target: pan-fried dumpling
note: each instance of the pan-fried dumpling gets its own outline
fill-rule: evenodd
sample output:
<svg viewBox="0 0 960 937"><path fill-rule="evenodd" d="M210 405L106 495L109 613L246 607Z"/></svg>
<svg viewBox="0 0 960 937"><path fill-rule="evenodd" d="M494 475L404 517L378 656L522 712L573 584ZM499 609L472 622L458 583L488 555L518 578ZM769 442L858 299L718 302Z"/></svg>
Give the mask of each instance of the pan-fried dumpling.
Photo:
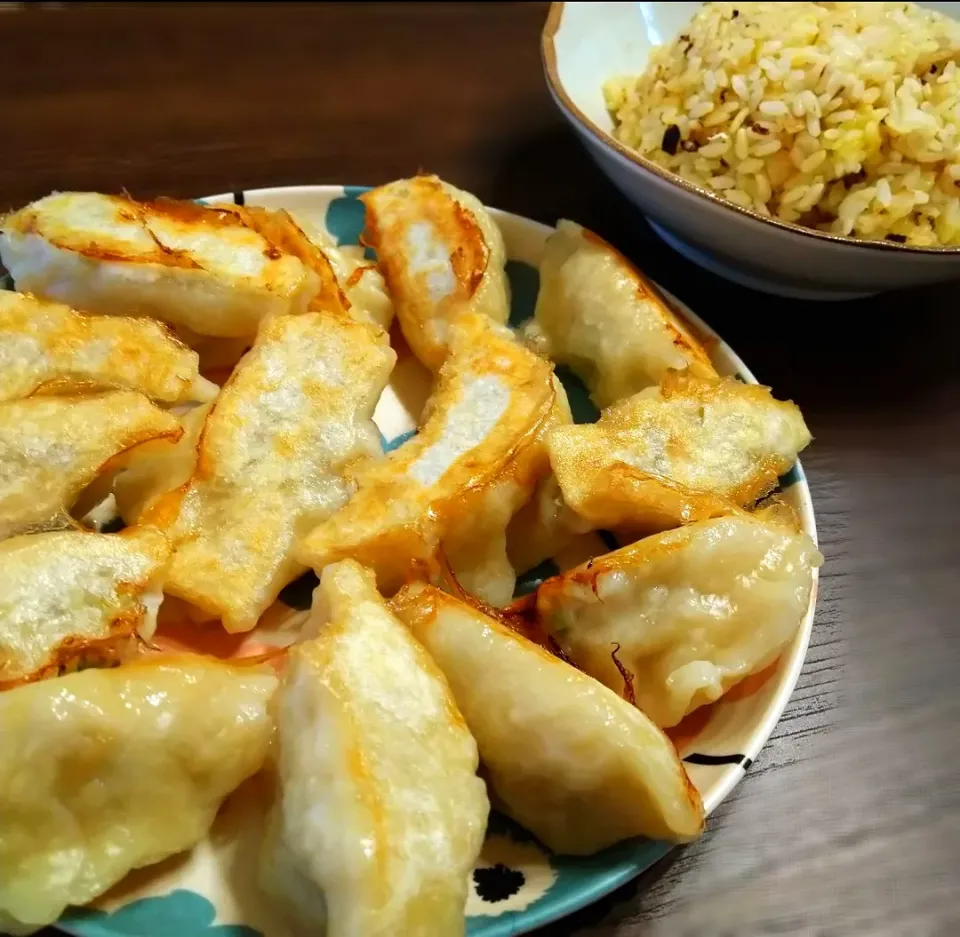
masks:
<svg viewBox="0 0 960 937"><path fill-rule="evenodd" d="M373 574L349 560L324 568L308 627L318 635L293 648L277 701L280 791L262 853L261 878L267 892L277 897L306 933L316 929L332 937L371 937L375 935L462 935L468 878L483 843L489 806L484 783L477 777L478 749L456 706L444 675L379 596Z"/></svg>
<svg viewBox="0 0 960 937"><path fill-rule="evenodd" d="M161 496L180 488L189 481L195 470L201 433L213 403L192 408L178 418L183 432L179 439L160 439L138 446L122 459L119 473L112 479L112 488L117 512L127 525L136 524Z"/></svg>
<svg viewBox="0 0 960 937"><path fill-rule="evenodd" d="M250 225L284 250L300 258L307 267L315 271L322 286L320 292L311 304L312 309L324 310L333 302L337 303L357 318L388 330L393 318L393 304L375 264L365 263L360 259L349 258L315 231L311 234L285 210L274 211L255 207L248 207L241 210Z"/></svg>
<svg viewBox="0 0 960 937"><path fill-rule="evenodd" d="M168 199L146 202L95 193L54 193L0 220L0 257L20 289L97 314L151 317L207 335L231 337L253 336L260 321L269 315L304 311L319 289L316 274L295 257L263 237L234 212Z"/></svg>
<svg viewBox="0 0 960 937"><path fill-rule="evenodd" d="M708 355L687 326L674 314L656 289L629 261L601 238L571 221L559 221L556 232L548 239L540 270L541 286L535 311L534 334L539 333L551 358L572 368L585 382L596 405L602 408L660 382L669 369L689 368L692 374L703 377L717 376Z"/></svg>
<svg viewBox="0 0 960 937"><path fill-rule="evenodd" d="M444 553L461 586L490 605L503 608L512 601L515 589L517 574L529 568L516 565L509 551L509 533L513 525L512 519L525 509L525 505L549 477L549 461L545 440L551 429L569 419L569 406L563 384L554 376L555 401L550 415L544 422L538 435L530 444L518 449L515 458L506 471L490 484L464 496L460 506L467 520L450 525L442 544Z"/></svg>
<svg viewBox="0 0 960 937"><path fill-rule="evenodd" d="M376 264L365 259L363 246L357 245L337 245L334 239L324 230L311 223L307 218L296 217L296 223L307 236L322 252L332 267L341 289L346 295L355 316L363 317L389 331L394 317L393 301L386 287L383 277Z"/></svg>
<svg viewBox="0 0 960 937"><path fill-rule="evenodd" d="M202 430L197 467L185 491L179 517L170 531L178 543L165 589L220 618L228 631L249 631L285 585L305 570L292 557L295 539L342 506L353 490L343 474L346 465L383 454L372 414L396 358L382 329L362 322L332 307L325 311L273 318L262 325L254 345L221 392Z"/></svg>
<svg viewBox="0 0 960 937"><path fill-rule="evenodd" d="M672 744L640 711L590 677L483 613L434 587L418 584L405 587L393 601L393 608L430 653L448 679L458 706L476 740L492 789L512 817L555 852L588 855L625 838L641 835L678 842L695 838L702 831L703 811L699 796L690 783Z"/></svg>
<svg viewBox="0 0 960 937"><path fill-rule="evenodd" d="M446 357L451 325L462 312L471 311L505 324L509 313L509 288L505 273L506 254L502 234L485 208L474 196L452 187L435 176L427 175L392 182L360 196L366 208L364 241L376 250L379 265L394 300L397 315L403 334L415 355L434 372L438 370Z"/></svg>
<svg viewBox="0 0 960 937"><path fill-rule="evenodd" d="M525 501L545 467L540 437L555 418L556 394L550 365L515 342L508 330L479 315L464 313L452 330L450 355L424 412L420 433L382 461L361 466L354 476L359 489L345 507L305 536L297 555L316 569L349 556L376 570L382 589L392 591L399 587L416 564L433 559L439 545L454 533L450 561L458 576L482 593L488 578L498 595L506 577L512 590L512 569L506 556L505 529L509 514ZM467 547L476 530L489 540L482 550L470 552Z"/></svg>
<svg viewBox="0 0 960 937"><path fill-rule="evenodd" d="M506 531L511 518L528 497L537 476L542 475L548 466L547 458L536 451L540 447L530 446L520 478L511 474L493 482L474 494L465 496L458 508L462 520L450 524L442 544L444 554L461 587L494 607L504 607L512 601L518 572L510 562L506 547Z"/></svg>
<svg viewBox="0 0 960 937"><path fill-rule="evenodd" d="M323 250L333 269L342 288L351 304L351 308L355 316L366 316L368 320L389 331L394 318L394 304L376 263L365 260L362 247L347 245L342 247L324 246Z"/></svg>
<svg viewBox="0 0 960 937"><path fill-rule="evenodd" d="M624 690L624 678L613 655L631 676L636 703L658 726L674 726L693 709L715 700L743 678L773 663L796 633L809 602L815 570L823 559L807 535L743 514L698 522L639 541L544 582L537 592L537 609L543 623L567 657L578 667L617 691Z"/></svg>
<svg viewBox="0 0 960 937"><path fill-rule="evenodd" d="M162 437L177 439L182 430L175 417L153 405L141 394L131 391L111 391L87 396L55 397L39 396L0 404L0 537L63 522L78 495L96 476L107 461L133 446Z"/></svg>
<svg viewBox="0 0 960 937"><path fill-rule="evenodd" d="M524 573L562 552L577 535L587 533L593 528L566 505L556 477L551 473L544 477L535 490L534 495L514 516L507 529L507 549L510 562L517 573Z"/></svg>
<svg viewBox="0 0 960 937"><path fill-rule="evenodd" d="M507 529L507 552L510 564L517 573L526 572L563 550L578 533L586 532L589 528L564 502L558 483L552 472L546 471L537 485L531 498L514 514ZM544 434L544 446L554 428L571 425L573 419L566 393L558 382L556 419Z"/></svg>
<svg viewBox="0 0 960 937"><path fill-rule="evenodd" d="M776 401L765 386L744 384L734 379L703 380L682 372L670 371L659 388L650 388L607 409L596 424L560 427L548 436L551 463L567 505L592 526L653 532L729 512L730 506L749 506L769 492L811 439L799 409L793 403Z"/></svg>
<svg viewBox="0 0 960 937"><path fill-rule="evenodd" d="M256 206L215 205L218 210L232 214L245 225L264 237L266 241L285 253L298 258L306 268L315 274L318 287L307 309L318 311L334 308L344 310L349 309L350 304L340 287L332 265L322 250L305 233L289 213L284 210L271 210Z"/></svg>
<svg viewBox="0 0 960 937"><path fill-rule="evenodd" d="M73 530L23 535L0 542L0 688L6 683L38 679L63 669L117 661L133 648L135 632L149 637L160 598L163 573L170 551L166 537L153 527L134 527L115 535Z"/></svg>
<svg viewBox="0 0 960 937"><path fill-rule="evenodd" d="M211 400L218 388L198 374L198 354L182 344L163 325L151 319L81 315L69 307L10 291L0 291L0 401L26 397L39 389L44 392L96 387L130 388L164 403Z"/></svg>
<svg viewBox="0 0 960 937"><path fill-rule="evenodd" d="M0 932L25 935L54 922L68 906L87 903L115 884L132 869L152 864L191 847L206 834L223 799L264 762L273 729L266 706L277 679L252 667L232 667L203 657L182 657L159 662L136 662L117 669L86 671L0 693L0 736L3 740L3 757L0 761Z"/></svg>

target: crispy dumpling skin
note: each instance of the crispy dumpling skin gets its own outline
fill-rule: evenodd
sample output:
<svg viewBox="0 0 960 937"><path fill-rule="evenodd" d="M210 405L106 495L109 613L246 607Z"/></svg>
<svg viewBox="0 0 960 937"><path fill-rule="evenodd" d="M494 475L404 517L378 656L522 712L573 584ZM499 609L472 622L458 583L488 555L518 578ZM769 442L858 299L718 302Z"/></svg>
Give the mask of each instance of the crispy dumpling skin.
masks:
<svg viewBox="0 0 960 937"><path fill-rule="evenodd" d="M298 216L293 220L314 245L320 249L332 268L341 289L349 301L352 314L389 330L394 319L394 306L382 275L374 262L365 259L363 246L357 245L338 245L328 233L306 219Z"/></svg>
<svg viewBox="0 0 960 937"><path fill-rule="evenodd" d="M151 662L143 661L108 670L89 670L0 693L0 731L5 753L0 762L0 932L25 935L54 922L68 905L84 904L106 891L129 872L191 847L206 834L224 797L262 766L273 730L266 706L277 679L252 667L233 667L210 659L192 656Z"/></svg>
<svg viewBox="0 0 960 937"><path fill-rule="evenodd" d="M509 313L509 288L505 273L506 254L502 234L485 208L476 198L429 174L389 183L359 196L367 209L363 240L376 250L378 264L394 300L396 312L403 334L416 357L433 371L437 371L447 356L450 326L463 311L471 311L505 324Z"/></svg>
<svg viewBox="0 0 960 937"><path fill-rule="evenodd" d="M234 213L172 198L140 203L124 196L66 192L50 194L0 221L0 257L20 290L97 314L151 317L207 335L227 337L252 336L265 316L304 311L320 287L315 272L261 235Z"/></svg>
<svg viewBox="0 0 960 937"><path fill-rule="evenodd" d="M552 360L570 366L583 380L600 409L660 382L668 370L688 368L692 374L703 377L717 376L706 352L689 328L674 314L655 287L627 259L601 238L571 221L560 220L555 233L548 239L540 270L540 288L532 326L534 337L538 332Z"/></svg>
<svg viewBox="0 0 960 937"><path fill-rule="evenodd" d="M529 568L517 566L509 550L509 534L513 521L538 490L549 474L549 460L545 440L552 428L569 418L569 406L563 386L554 376L554 404L538 435L529 444L518 448L509 467L490 484L465 495L461 500L459 509L466 520L452 524L443 539L442 548L451 569L462 587L488 604L502 609L513 600L517 574Z"/></svg>
<svg viewBox="0 0 960 937"><path fill-rule="evenodd" d="M124 388L136 390L153 399L168 404L210 400L218 388L198 374L198 355L176 339L163 325L151 319L82 315L69 307L11 291L0 291L0 401L22 398L37 391L62 393L76 388Z"/></svg>
<svg viewBox="0 0 960 937"><path fill-rule="evenodd" d="M514 515L507 530L508 557L514 569L520 574L528 571L565 550L577 536L588 532L593 528L566 505L556 478L552 473L548 473L537 487L532 498Z"/></svg>
<svg viewBox="0 0 960 937"><path fill-rule="evenodd" d="M715 700L745 677L773 663L794 636L809 605L815 570L823 558L809 538L781 524L741 514L703 521L640 540L542 583L537 593L537 610L542 622L567 657L580 668L618 692L624 689L624 679L611 652L631 676L636 703L658 726L672 727L694 709Z"/></svg>
<svg viewBox="0 0 960 937"><path fill-rule="evenodd" d="M463 935L468 878L483 843L489 805L484 783L477 777L478 749L459 712L442 672L380 597L373 574L348 560L324 568L308 627L315 635L294 648L276 700L279 747L279 792L262 855L261 881L303 929L336 937Z"/></svg>
<svg viewBox="0 0 960 937"><path fill-rule="evenodd" d="M395 356L382 329L356 320L338 308L277 318L264 322L255 343L222 390L202 429L196 467L183 495L179 514L170 531L177 543L165 590L221 618L227 631L249 631L282 588L305 569L292 556L295 539L342 506L353 489L343 473L347 465L382 456L379 435L371 417L394 364Z"/></svg>
<svg viewBox="0 0 960 937"><path fill-rule="evenodd" d="M302 541L297 555L316 569L348 556L376 570L381 587L389 593L399 587L417 563L433 560L439 546L456 529L450 557L455 573L483 591L486 582L498 596L513 573L506 556L505 529L509 514L525 500L545 466L540 438L555 417L556 395L551 366L515 342L507 330L480 315L464 313L452 331L451 352L425 410L418 435L379 462L366 464L353 474L359 490L341 510L310 532ZM476 552L469 549L471 537L488 538Z"/></svg>
<svg viewBox="0 0 960 937"><path fill-rule="evenodd" d="M332 265L320 247L310 239L288 212L282 209L272 210L257 206L216 205L218 210L232 214L245 225L255 231L276 248L299 259L306 269L310 270L316 275L317 289L307 308L317 311L332 308L344 310L350 309L350 303L341 289Z"/></svg>
<svg viewBox="0 0 960 937"><path fill-rule="evenodd" d="M162 496L184 486L193 475L197 461L197 452L203 427L214 404L208 403L191 409L179 417L181 432L180 438L157 439L138 446L120 459L119 471L111 481L117 512L127 525L136 524L147 510L155 505Z"/></svg>
<svg viewBox="0 0 960 937"><path fill-rule="evenodd" d="M394 599L391 606L429 652L448 679L458 706L476 740L489 782L507 813L557 853L588 855L624 839L640 835L675 841L693 840L703 829L703 808L697 791L691 785L671 741L640 711L590 677L479 610L431 585L407 585Z"/></svg>
<svg viewBox="0 0 960 937"><path fill-rule="evenodd" d="M171 551L166 537L153 527L132 527L114 535L78 530L56 531L18 536L0 542L0 685L38 679L72 667L114 662L134 651L134 635L138 632L150 636L165 567Z"/></svg>
<svg viewBox="0 0 960 937"><path fill-rule="evenodd" d="M706 380L670 370L659 388L650 388L607 409L596 424L560 427L548 436L551 463L567 505L593 527L653 532L729 512L730 506L750 506L776 486L778 477L789 469L811 438L799 409L793 403L776 401L765 386L744 384L732 378Z"/></svg>
<svg viewBox="0 0 960 937"><path fill-rule="evenodd" d="M394 318L394 304L376 263L364 259L362 246L347 245L342 247L332 246L323 246L323 251L334 270L341 287L351 304L351 310L357 318L363 317L389 331Z"/></svg>
<svg viewBox="0 0 960 937"><path fill-rule="evenodd" d="M510 521L506 535L507 554L512 567L518 574L526 572L564 549L577 534L585 532L590 528L565 504L558 483L551 470L545 470L531 497L514 515ZM554 421L543 435L543 448L548 453L546 442L554 428L571 425L573 419L566 393L558 382L558 395Z"/></svg>
<svg viewBox="0 0 960 937"><path fill-rule="evenodd" d="M393 317L393 305L382 278L374 263L363 261L363 247L338 248L325 232L283 210L272 210L256 206L215 205L218 210L231 214L282 250L296 257L317 276L318 290L308 306L309 310L322 311L332 306L349 312L354 318L389 330ZM224 370L230 370L252 343L249 338L226 339L199 335L181 327L179 331L188 345L199 352L202 371L218 376Z"/></svg>
<svg viewBox="0 0 960 937"><path fill-rule="evenodd" d="M182 429L175 417L155 406L142 395L132 391L109 391L85 396L53 397L39 396L0 404L0 537L49 526L64 526L67 513L82 490L93 481L108 461L134 446L158 438L178 439Z"/></svg>

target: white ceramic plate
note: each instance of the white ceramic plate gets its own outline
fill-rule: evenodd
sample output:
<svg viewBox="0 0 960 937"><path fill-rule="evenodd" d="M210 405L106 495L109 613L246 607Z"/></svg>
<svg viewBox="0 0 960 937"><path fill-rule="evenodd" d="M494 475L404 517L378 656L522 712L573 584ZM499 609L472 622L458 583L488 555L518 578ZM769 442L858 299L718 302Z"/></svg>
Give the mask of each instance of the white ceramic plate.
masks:
<svg viewBox="0 0 960 937"><path fill-rule="evenodd" d="M191 852L132 874L92 908L69 913L58 926L77 937L257 937L293 937L257 896L255 865L265 793L255 777L229 799L208 838ZM668 853L669 845L645 841L629 841L590 858L551 856L521 829L497 815L491 821L483 854L475 871L467 909L470 937L504 937L524 933L584 906L627 881ZM692 714L673 734L692 780L700 791L709 814L742 778L773 729L795 685L809 641L816 595L816 581L809 608L793 643L773 667L740 685L718 703ZM357 244L364 211L356 197L363 189L337 186L306 186L257 190L211 197L218 201L238 201L287 210L333 233L340 243ZM505 237L513 296L511 323L516 324L532 314L538 283L537 268L550 227L508 213L493 211ZM401 403L426 396L428 376L408 352L400 361L374 415L388 448L400 444L415 428L418 415ZM718 371L755 384L754 376L719 336L680 302L670 300L702 335ZM799 464L781 480L783 495L798 512L805 530L816 540L815 522L808 487ZM572 554L555 560L561 568L610 548L601 536L589 535ZM575 413L581 421L596 416L581 384L564 375ZM519 584L530 586L529 574Z"/></svg>

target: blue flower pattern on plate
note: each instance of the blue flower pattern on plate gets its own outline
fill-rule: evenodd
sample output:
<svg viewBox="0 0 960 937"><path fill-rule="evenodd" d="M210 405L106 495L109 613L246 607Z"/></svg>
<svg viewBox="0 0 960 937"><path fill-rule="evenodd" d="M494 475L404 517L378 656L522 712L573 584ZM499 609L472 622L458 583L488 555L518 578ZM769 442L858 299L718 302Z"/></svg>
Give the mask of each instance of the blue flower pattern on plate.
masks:
<svg viewBox="0 0 960 937"><path fill-rule="evenodd" d="M360 186L345 186L341 197L332 200L326 211L325 223L327 230L336 240L338 245L359 245L364 223L364 207L358 196L369 190L370 187ZM375 260L375 254L371 248L366 247L364 257L369 260Z"/></svg>
<svg viewBox="0 0 960 937"><path fill-rule="evenodd" d="M71 933L89 937L117 937L122 934L131 937L263 937L255 929L242 925L215 925L215 909L210 901L196 892L179 889L164 896L139 899L121 907L112 913L91 909L71 911L60 920L59 926Z"/></svg>

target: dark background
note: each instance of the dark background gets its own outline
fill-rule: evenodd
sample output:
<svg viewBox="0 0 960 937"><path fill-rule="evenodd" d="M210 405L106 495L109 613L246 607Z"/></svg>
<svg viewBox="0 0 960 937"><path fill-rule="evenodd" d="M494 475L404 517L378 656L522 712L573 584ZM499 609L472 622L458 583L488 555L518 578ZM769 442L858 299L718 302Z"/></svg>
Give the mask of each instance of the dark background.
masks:
<svg viewBox="0 0 960 937"><path fill-rule="evenodd" d="M846 303L812 304L752 293L700 271L665 247L592 165L550 100L542 77L538 40L546 3L40 5L0 4L0 211L59 188L189 196L237 189L304 183L377 183L427 168L495 206L550 222L567 215L597 230L715 326L777 395L798 401L816 438L805 457L826 558L812 646L796 693L771 741L745 780L713 817L708 834L611 898L542 933L599 937L799 935L814 937L956 937L960 932L960 798L958 733L960 660L960 393L957 290L949 286Z"/></svg>

